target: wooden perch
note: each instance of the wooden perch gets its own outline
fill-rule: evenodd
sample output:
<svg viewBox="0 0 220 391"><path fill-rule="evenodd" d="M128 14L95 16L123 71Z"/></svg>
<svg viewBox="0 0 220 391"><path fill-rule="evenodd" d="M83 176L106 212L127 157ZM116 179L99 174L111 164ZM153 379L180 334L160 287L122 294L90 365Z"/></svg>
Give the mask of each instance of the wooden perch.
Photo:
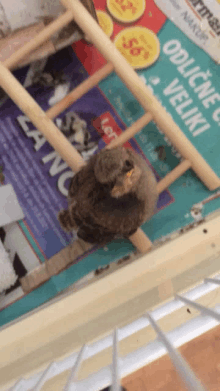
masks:
<svg viewBox="0 0 220 391"><path fill-rule="evenodd" d="M186 160L183 160L183 161L162 179L159 182L157 186L157 190L159 194L166 189L176 180L182 175L190 168L191 168L191 164L190 161Z"/></svg>
<svg viewBox="0 0 220 391"><path fill-rule="evenodd" d="M109 149L114 148L118 146L120 146L124 144L133 137L145 126L151 121L152 121L153 118L151 113L145 113L144 115L135 122L129 127L118 137L109 143L106 148Z"/></svg>
<svg viewBox="0 0 220 391"><path fill-rule="evenodd" d="M68 165L72 170L76 172L85 164L83 158L62 133L53 122L49 119L45 113L27 91L23 87L6 67L0 62L0 85L12 99L23 112L27 115L38 130L40 130L45 137L48 141Z"/></svg>
<svg viewBox="0 0 220 391"><path fill-rule="evenodd" d="M109 75L113 70L114 69L112 65L113 64L108 63L91 76L89 77L74 89L60 101L52 107L48 109L46 113L49 118L52 119L59 115L60 113L66 109L73 103L80 98L91 89L95 86L103 79Z"/></svg>

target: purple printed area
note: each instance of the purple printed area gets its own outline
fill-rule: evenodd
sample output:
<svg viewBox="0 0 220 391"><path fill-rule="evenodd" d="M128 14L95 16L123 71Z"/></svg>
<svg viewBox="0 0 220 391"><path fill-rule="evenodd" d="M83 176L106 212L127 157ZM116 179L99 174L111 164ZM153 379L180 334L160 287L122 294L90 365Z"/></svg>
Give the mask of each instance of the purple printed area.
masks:
<svg viewBox="0 0 220 391"><path fill-rule="evenodd" d="M25 215L25 220L45 256L49 258L69 243L71 236L63 232L58 223L57 216L59 210L67 206L66 196L69 182L73 174L64 161L55 153L53 149L40 133L9 98L1 107L0 132L0 166L2 166L5 177L5 183L12 183ZM100 135L92 124L94 119L109 111L120 128L124 130L125 126L118 116L113 108L98 88L94 88L85 95L59 116L60 121L64 120L67 113L74 113L85 123L91 136L90 141L93 145L93 149L85 150L83 157L87 159L105 145ZM61 83L68 84L69 90L77 86L86 78L87 74L71 48L67 48L60 53L50 57L43 72L50 72L50 69L55 69L58 73L62 70L64 79ZM27 88L29 92L45 111L49 108L49 100L54 95L55 87L43 87L37 84ZM169 204L173 199L169 192L164 192L160 197L158 208L160 209ZM14 73L21 83L24 83L28 69L27 67ZM132 147L139 153L143 153L135 140L131 140ZM79 142L72 141L73 145L79 145Z"/></svg>

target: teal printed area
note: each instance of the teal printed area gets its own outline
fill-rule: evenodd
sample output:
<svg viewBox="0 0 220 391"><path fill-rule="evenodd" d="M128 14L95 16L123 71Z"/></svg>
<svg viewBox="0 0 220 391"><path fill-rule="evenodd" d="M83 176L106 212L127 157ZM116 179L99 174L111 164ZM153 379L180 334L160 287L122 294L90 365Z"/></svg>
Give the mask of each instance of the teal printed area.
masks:
<svg viewBox="0 0 220 391"><path fill-rule="evenodd" d="M214 62L207 54L193 43L174 25L168 20L158 35L160 41L161 51L158 61L151 67L138 73L151 89L182 130L192 143L205 159L219 177L220 175L220 167L219 154L220 140L219 136L220 132L220 78L219 65ZM101 88L110 101L115 107L123 120L129 125L143 114L143 110L114 73L100 84ZM145 135L149 132L144 131Z"/></svg>
<svg viewBox="0 0 220 391"><path fill-rule="evenodd" d="M219 154L220 146L220 122L216 122L213 118L214 113L220 112L220 95L213 98L214 104L206 102L211 107L205 108L203 104L204 99L198 97L199 92L206 96L208 90L210 92L206 97L220 93L220 77L219 68L210 57L193 43L174 25L168 20L158 35L161 47L161 53L158 61L151 67L138 73L145 83L149 86L156 96L197 149L210 165L219 177L220 175L220 158ZM190 212L193 205L204 200L212 194L201 182L193 172L190 170L169 187L170 192L176 201L160 211L143 227L145 232L153 241L195 221ZM179 161L171 147L167 143L154 124L150 122L135 138L148 159L159 175L163 177L175 167ZM143 109L115 74L112 74L100 84L102 90L118 112L122 119L128 126L144 114ZM184 77L177 68L181 65L176 65L169 60L171 56L164 53L164 45L173 40L178 42L179 48L189 54L187 62L193 58L194 62L185 69L185 73L197 67L195 82L200 91L196 92L189 84L190 77ZM179 103L176 97L176 106L188 100L192 100L192 104L185 108L184 113L194 110L194 114L183 120L169 100L184 90L189 94ZM204 205L203 216L206 216L220 207L220 197ZM179 79L171 90L178 89L167 97L164 92L175 79ZM159 159L156 151L162 146L164 147L166 160ZM210 128L195 136L192 134L210 123ZM190 126L195 125L196 119L192 119L195 114L200 121L193 131L188 130ZM177 42L169 45L171 51L177 47ZM188 126L185 122L191 118L191 122ZM209 82L206 86L200 87L205 82ZM175 51L177 60L179 51Z"/></svg>
<svg viewBox="0 0 220 391"><path fill-rule="evenodd" d="M168 20L158 35L161 46L161 53L158 61L151 68L138 72L186 135L210 165L216 174L220 176L220 159L219 154L220 144L218 115L220 119L220 101L218 101L218 86L220 86L220 74L217 66L212 60ZM30 311L51 299L64 289L98 267L111 263L134 250L132 244L126 240L121 242L115 241L108 245L107 249L100 248L77 263L53 278L42 286L5 309L0 314L0 325L3 325ZM193 172L190 170L169 187L170 194L175 201L160 209L151 220L142 227L152 241L159 239L195 221L190 211L194 204L201 202L216 192L209 192ZM152 122L140 132L135 138L146 157L159 175L163 177L175 167L179 161L178 156ZM144 111L116 75L112 75L98 85L116 110L124 123L129 126L142 115ZM194 80L196 87L189 86L189 77L183 76L171 60L171 55L163 52L164 46L173 39L179 42L180 47L189 54L188 60L195 59L188 71L194 67L201 67L196 71L203 73ZM203 217L217 210L220 206L220 197L204 204L202 212ZM177 106L190 98L192 102L181 115L177 113ZM194 113L184 119L180 116L194 108ZM215 95L212 102L204 102L208 95ZM184 90L182 94L183 100L178 102L182 97L173 97ZM192 120L192 115L198 115L197 119ZM175 44L167 47L174 50ZM165 95L164 90L173 92ZM210 105L207 109L203 104ZM210 94L206 95L209 90L212 89ZM201 85L208 82L205 86Z"/></svg>

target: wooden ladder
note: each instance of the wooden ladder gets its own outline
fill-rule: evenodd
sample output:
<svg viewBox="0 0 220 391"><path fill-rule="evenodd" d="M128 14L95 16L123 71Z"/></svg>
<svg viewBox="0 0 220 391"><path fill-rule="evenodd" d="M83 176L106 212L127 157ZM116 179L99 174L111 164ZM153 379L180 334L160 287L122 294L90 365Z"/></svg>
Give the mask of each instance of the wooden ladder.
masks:
<svg viewBox="0 0 220 391"><path fill-rule="evenodd" d="M85 164L82 157L55 125L52 120L64 110L112 72L115 71L120 78L133 94L145 111L144 115L124 131L119 137L109 144L107 148L111 148L123 144L132 137L151 121L154 121L180 153L183 158L179 165L158 182L158 194L164 190L191 167L208 189L213 190L220 186L220 179L215 173L173 120L121 54L79 0L60 0L66 9L62 15L48 25L35 37L14 53L0 65L0 85L23 112L29 117L32 122L42 133L51 145L75 173ZM55 33L73 20L73 19L100 52L107 59L107 64L83 82L58 103L45 113L30 95L16 79L11 72L24 58L48 40ZM131 243L142 253L149 251L152 246L151 242L140 228L136 233L130 237Z"/></svg>

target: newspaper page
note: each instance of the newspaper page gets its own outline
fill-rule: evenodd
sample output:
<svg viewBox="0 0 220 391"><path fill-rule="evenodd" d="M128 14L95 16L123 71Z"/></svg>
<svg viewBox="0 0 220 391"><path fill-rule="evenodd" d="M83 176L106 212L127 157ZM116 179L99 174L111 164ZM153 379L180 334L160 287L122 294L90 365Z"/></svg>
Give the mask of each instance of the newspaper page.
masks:
<svg viewBox="0 0 220 391"><path fill-rule="evenodd" d="M156 5L163 11L165 15L195 43L206 52L218 63L220 63L220 0L155 0Z"/></svg>

